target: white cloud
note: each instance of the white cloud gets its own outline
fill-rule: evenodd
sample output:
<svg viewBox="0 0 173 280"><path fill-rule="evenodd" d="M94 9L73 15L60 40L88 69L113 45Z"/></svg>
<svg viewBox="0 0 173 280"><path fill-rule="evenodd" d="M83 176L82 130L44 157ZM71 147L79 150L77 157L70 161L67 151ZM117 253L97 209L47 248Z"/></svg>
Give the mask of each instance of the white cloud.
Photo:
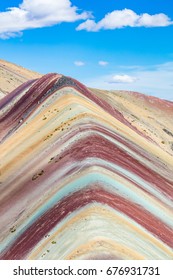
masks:
<svg viewBox="0 0 173 280"><path fill-rule="evenodd" d="M167 63L157 65L155 66L156 68L157 69L161 71L164 71L162 70L166 71L173 72L173 62L171 61L169 62L165 62Z"/></svg>
<svg viewBox="0 0 173 280"><path fill-rule="evenodd" d="M79 66L84 66L86 64L82 61L75 61L74 63L75 65L81 67Z"/></svg>
<svg viewBox="0 0 173 280"><path fill-rule="evenodd" d="M110 78L112 79L109 79L108 83L132 83L136 81L137 79L136 77L130 76L125 74L123 75L115 75Z"/></svg>
<svg viewBox="0 0 173 280"><path fill-rule="evenodd" d="M87 19L87 20L79 25L76 29L78 31L82 30L93 31L98 31L99 29L98 30L97 25L94 20Z"/></svg>
<svg viewBox="0 0 173 280"><path fill-rule="evenodd" d="M151 27L163 27L168 26L172 24L173 24L173 23L168 16L162 13L154 15L150 15L146 13L144 13L138 20L138 26Z"/></svg>
<svg viewBox="0 0 173 280"><path fill-rule="evenodd" d="M121 82L116 82L122 80L116 77L119 76L124 76L122 75L118 75L114 73L111 75L100 76L91 78L87 80L81 81L89 87L104 89L109 90L120 90L135 91L151 95L165 99L173 100L173 86L172 81L173 65L173 61L172 61L157 65L150 65L146 67L141 65L136 68L132 66L131 68L127 66L124 75L135 78L134 82L125 83ZM115 80L112 82L110 81ZM125 65L124 68L125 70Z"/></svg>
<svg viewBox="0 0 173 280"><path fill-rule="evenodd" d="M146 13L138 15L133 11L129 9L124 9L122 10L116 10L112 12L105 15L105 17L98 22L97 23L93 20L89 19L79 25L76 29L77 30L97 31L101 30L102 29L114 29L126 27L162 27L171 25L173 23L169 17L163 13L152 15Z"/></svg>
<svg viewBox="0 0 173 280"><path fill-rule="evenodd" d="M85 20L90 17L90 13L86 12L78 13L77 7L73 6L69 0L23 0L22 4L19 5L19 7L13 7L9 8L4 12L0 12L0 38L4 39L16 36L24 30L34 28L38 28L55 25L64 22L73 22L79 20Z"/></svg>
<svg viewBox="0 0 173 280"><path fill-rule="evenodd" d="M108 62L106 61L100 61L97 63L101 66L105 66L108 65Z"/></svg>

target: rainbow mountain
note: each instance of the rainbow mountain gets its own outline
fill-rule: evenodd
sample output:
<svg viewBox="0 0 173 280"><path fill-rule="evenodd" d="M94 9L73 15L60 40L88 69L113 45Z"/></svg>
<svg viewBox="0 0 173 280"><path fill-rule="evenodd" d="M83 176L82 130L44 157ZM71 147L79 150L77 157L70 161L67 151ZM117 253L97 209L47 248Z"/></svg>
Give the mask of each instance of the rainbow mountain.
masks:
<svg viewBox="0 0 173 280"><path fill-rule="evenodd" d="M0 223L0 259L57 259L62 260L69 259L147 259L173 259L173 107L172 102L134 92L114 91L105 91L87 88L79 82L69 77L53 73L34 80L29 80L0 100L0 116L1 128L0 132L1 148Z"/></svg>

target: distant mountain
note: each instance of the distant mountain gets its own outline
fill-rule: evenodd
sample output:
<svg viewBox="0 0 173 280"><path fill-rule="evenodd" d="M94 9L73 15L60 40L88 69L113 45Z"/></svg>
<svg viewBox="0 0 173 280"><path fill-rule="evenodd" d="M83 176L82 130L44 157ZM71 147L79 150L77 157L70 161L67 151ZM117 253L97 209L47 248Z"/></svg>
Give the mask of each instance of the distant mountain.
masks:
<svg viewBox="0 0 173 280"><path fill-rule="evenodd" d="M0 129L1 152L0 221L0 259L149 259L173 259L173 121L173 103L134 92L114 91L105 91L97 89L89 89L75 79L57 74L48 74L36 80L27 81L0 101Z"/></svg>
<svg viewBox="0 0 173 280"><path fill-rule="evenodd" d="M24 68L13 63L8 62L0 59L0 98L4 97L5 95L13 90L23 83L28 80L35 79L41 77L41 74L38 73Z"/></svg>

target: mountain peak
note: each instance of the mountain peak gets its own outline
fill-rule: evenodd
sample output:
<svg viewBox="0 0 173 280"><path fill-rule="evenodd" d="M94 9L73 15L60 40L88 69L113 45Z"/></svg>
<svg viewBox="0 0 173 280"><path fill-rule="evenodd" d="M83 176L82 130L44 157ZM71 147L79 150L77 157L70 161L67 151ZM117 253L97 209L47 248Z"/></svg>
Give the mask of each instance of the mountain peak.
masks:
<svg viewBox="0 0 173 280"><path fill-rule="evenodd" d="M172 229L173 221L172 212L173 190L173 103L143 95L139 93L116 91L107 91L96 89L89 89L79 81L61 74L50 73L39 78L28 80L3 98L0 102L0 120L1 126L0 137L2 150L1 155L2 167L0 203L0 238L1 242L0 259L100 259L104 258L121 259L173 259Z"/></svg>

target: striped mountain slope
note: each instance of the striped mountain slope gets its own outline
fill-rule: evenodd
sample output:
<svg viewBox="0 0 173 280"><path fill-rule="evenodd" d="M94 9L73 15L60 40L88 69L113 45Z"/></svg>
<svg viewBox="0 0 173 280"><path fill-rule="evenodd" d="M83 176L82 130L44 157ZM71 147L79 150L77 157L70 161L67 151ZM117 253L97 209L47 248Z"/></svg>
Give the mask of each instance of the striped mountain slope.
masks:
<svg viewBox="0 0 173 280"><path fill-rule="evenodd" d="M95 89L89 89L74 79L56 74L48 74L36 80L31 80L26 82L2 99L0 103L1 141L1 153L0 218L0 259L6 259L173 259L173 121L173 103L133 92L113 91L103 91Z"/></svg>

